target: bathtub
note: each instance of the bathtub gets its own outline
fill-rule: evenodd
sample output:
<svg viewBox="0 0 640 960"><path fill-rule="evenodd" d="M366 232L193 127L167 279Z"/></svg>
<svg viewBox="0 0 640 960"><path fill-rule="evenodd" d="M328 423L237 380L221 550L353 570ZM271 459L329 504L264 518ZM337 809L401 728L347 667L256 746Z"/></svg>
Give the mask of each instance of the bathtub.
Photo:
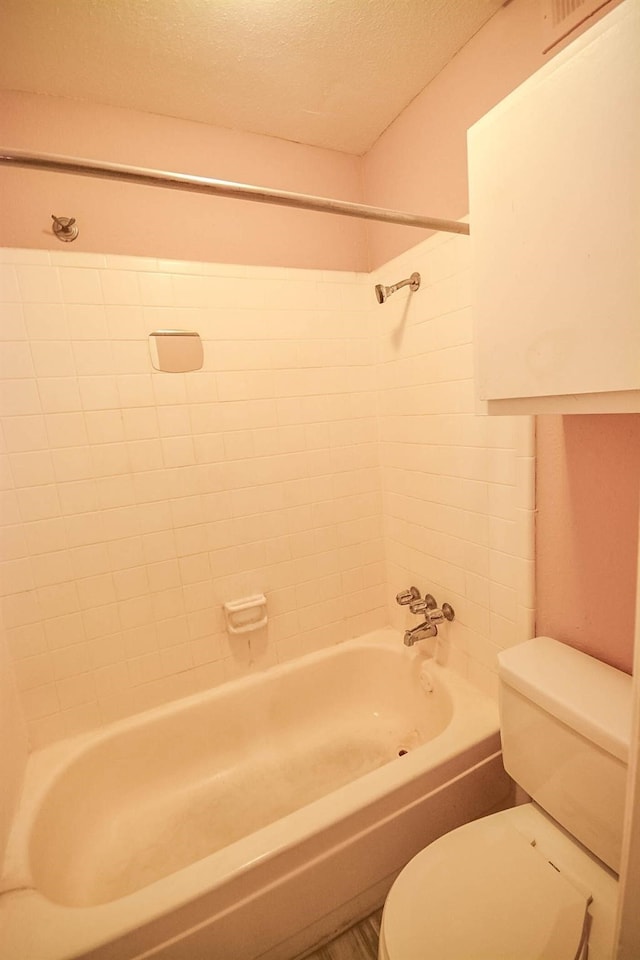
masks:
<svg viewBox="0 0 640 960"><path fill-rule="evenodd" d="M30 757L21 804L10 836L0 897L0 955L6 960L128 960L150 958L160 960L288 960L379 906L400 868L427 843L460 824L509 803L511 784L501 766L496 704L428 656L428 647L405 648L398 632L381 629L366 636L145 713L36 752Z"/></svg>

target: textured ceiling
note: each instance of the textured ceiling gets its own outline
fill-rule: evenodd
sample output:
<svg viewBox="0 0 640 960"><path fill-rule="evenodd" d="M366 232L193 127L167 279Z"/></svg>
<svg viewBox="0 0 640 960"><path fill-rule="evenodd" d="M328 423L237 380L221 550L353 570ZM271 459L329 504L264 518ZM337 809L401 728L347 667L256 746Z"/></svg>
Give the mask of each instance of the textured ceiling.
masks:
<svg viewBox="0 0 640 960"><path fill-rule="evenodd" d="M502 4L503 0L0 0L0 88L57 95L188 119L360 154L365 152L388 125Z"/></svg>

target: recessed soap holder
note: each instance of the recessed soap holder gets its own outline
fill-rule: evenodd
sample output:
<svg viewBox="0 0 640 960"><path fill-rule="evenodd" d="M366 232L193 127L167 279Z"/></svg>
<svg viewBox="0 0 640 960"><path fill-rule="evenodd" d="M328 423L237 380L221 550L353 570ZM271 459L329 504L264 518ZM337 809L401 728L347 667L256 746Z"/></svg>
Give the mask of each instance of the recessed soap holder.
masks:
<svg viewBox="0 0 640 960"><path fill-rule="evenodd" d="M194 331L174 329L158 329L149 334L149 345L152 367L159 371L171 373L182 373L202 369L204 357L202 341L198 333Z"/></svg>
<svg viewBox="0 0 640 960"><path fill-rule="evenodd" d="M223 603L224 607L227 625L227 629L230 634L244 634L258 630L267 625L268 619L267 614L266 599L263 593Z"/></svg>

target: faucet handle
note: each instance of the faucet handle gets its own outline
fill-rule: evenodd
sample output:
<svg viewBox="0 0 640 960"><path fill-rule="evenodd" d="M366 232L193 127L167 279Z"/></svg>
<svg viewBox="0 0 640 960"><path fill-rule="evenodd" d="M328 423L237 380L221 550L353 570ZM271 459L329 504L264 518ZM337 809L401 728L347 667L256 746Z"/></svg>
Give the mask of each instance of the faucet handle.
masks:
<svg viewBox="0 0 640 960"><path fill-rule="evenodd" d="M437 603L431 594L426 594L423 600L418 599L410 603L409 606L411 613L416 614L421 614L426 613L437 608Z"/></svg>
<svg viewBox="0 0 640 960"><path fill-rule="evenodd" d="M430 594L426 594L423 600L417 600L409 605L412 613L417 614L423 613L437 609L437 603L434 597Z"/></svg>
<svg viewBox="0 0 640 960"><path fill-rule="evenodd" d="M409 609L412 614L418 615L424 613L429 609L425 599L417 599L409 604Z"/></svg>
<svg viewBox="0 0 640 960"><path fill-rule="evenodd" d="M445 620L452 622L455 618L455 612L451 605L446 602L442 604L442 612Z"/></svg>
<svg viewBox="0 0 640 960"><path fill-rule="evenodd" d="M449 603L443 603L441 610L437 608L427 611L426 616L429 621L433 624L439 624L446 620L450 622L455 619L455 612Z"/></svg>
<svg viewBox="0 0 640 960"><path fill-rule="evenodd" d="M409 589L401 592L396 595L396 602L400 605L409 605L420 600L420 592L415 586L411 586Z"/></svg>

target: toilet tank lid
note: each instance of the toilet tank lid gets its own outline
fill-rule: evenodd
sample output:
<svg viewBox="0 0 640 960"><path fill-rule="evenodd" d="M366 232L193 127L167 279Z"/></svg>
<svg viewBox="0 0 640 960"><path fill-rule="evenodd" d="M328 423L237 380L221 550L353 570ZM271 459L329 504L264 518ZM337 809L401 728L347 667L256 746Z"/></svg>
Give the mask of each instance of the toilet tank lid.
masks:
<svg viewBox="0 0 640 960"><path fill-rule="evenodd" d="M628 762L631 722L632 694L632 680L630 676L565 644L548 637L537 637L503 651L498 655L500 679L539 706L623 762Z"/></svg>

